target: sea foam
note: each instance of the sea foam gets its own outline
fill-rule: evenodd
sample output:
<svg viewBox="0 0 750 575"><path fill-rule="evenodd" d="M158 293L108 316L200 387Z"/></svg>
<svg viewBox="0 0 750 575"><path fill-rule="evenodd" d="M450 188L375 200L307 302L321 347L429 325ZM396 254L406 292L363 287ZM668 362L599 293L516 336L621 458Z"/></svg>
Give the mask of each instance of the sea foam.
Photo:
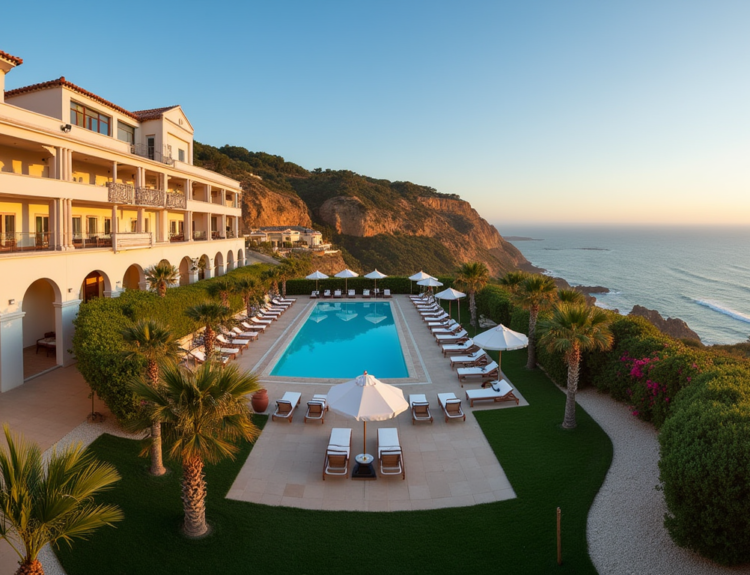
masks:
<svg viewBox="0 0 750 575"><path fill-rule="evenodd" d="M750 315L744 314L724 306L720 303L712 300L706 300L694 299L693 301L698 304L704 306L731 317L744 322L750 323Z"/></svg>

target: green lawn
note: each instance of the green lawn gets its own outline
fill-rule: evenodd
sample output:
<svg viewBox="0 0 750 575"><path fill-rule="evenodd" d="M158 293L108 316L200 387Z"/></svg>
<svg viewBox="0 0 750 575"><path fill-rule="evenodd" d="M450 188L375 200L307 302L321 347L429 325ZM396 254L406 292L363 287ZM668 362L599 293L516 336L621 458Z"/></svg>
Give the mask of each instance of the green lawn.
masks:
<svg viewBox="0 0 750 575"><path fill-rule="evenodd" d="M63 546L58 554L69 575L104 573L111 575L218 573L228 574L313 573L501 573L505 574L596 573L587 551L585 530L587 513L610 464L613 450L609 438L583 410L578 410L578 428L570 432L561 429L565 398L542 373L525 371L525 351L503 353L503 369L529 402L528 407L475 412L476 416L518 496L515 500L469 507L427 511L377 513L311 511L231 501L223 499L251 448L246 444L237 460L208 468L208 518L215 531L202 541L187 541L178 533L182 517L178 468L172 465L174 472L160 479L147 476L147 460L137 457L137 442L104 435L91 446L100 458L113 462L124 478L114 490L100 499L120 505L127 517L116 529L106 528L70 549ZM563 511L563 566L556 566L555 519L558 505Z"/></svg>

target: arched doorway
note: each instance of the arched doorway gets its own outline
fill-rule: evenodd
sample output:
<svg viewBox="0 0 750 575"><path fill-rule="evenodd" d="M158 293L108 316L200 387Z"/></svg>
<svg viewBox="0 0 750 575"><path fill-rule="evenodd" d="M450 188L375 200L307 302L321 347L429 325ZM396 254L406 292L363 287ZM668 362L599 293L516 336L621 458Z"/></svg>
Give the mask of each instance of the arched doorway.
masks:
<svg viewBox="0 0 750 575"><path fill-rule="evenodd" d="M107 288L104 275L97 271L93 271L85 277L81 285L80 298L84 304L96 298L104 296L104 292Z"/></svg>
<svg viewBox="0 0 750 575"><path fill-rule="evenodd" d="M190 279L190 270L192 266L192 259L186 256L181 260L179 268L180 278L179 286L184 286L189 285Z"/></svg>
<svg viewBox="0 0 750 575"><path fill-rule="evenodd" d="M244 253L242 249L240 249L239 251L238 249L237 263L237 267L243 267L245 264Z"/></svg>
<svg viewBox="0 0 750 575"><path fill-rule="evenodd" d="M217 252L214 261L214 270L213 277L217 277L224 274L224 260L223 256L221 252Z"/></svg>
<svg viewBox="0 0 750 575"><path fill-rule="evenodd" d="M139 290L140 288L140 284L145 281L145 273L139 264L130 265L123 276L122 287L126 289Z"/></svg>
<svg viewBox="0 0 750 575"><path fill-rule="evenodd" d="M206 271L209 267L210 261L207 255L203 255L200 259L198 265L198 279L201 280L206 279Z"/></svg>
<svg viewBox="0 0 750 575"><path fill-rule="evenodd" d="M234 261L234 255L232 251L230 250L227 255L227 263L226 270L227 272L232 270L235 268Z"/></svg>
<svg viewBox="0 0 750 575"><path fill-rule="evenodd" d="M55 283L47 279L39 279L32 283L25 292L22 303L22 310L25 314L22 321L23 339L23 378L27 379L57 366L57 337L61 330L58 329L54 305L55 301L60 301L60 291Z"/></svg>

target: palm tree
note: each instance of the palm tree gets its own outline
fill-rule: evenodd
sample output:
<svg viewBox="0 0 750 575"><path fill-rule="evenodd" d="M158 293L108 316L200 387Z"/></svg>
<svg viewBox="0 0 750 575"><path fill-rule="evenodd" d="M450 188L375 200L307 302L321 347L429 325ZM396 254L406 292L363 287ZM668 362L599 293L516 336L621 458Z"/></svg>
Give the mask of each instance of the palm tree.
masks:
<svg viewBox="0 0 750 575"><path fill-rule="evenodd" d="M238 449L236 442L240 440L253 441L260 432L252 422L247 396L260 388L256 376L249 372L241 373L235 365L222 369L207 363L194 372L173 365L163 370L161 387L155 389L142 379L132 382L132 388L136 395L146 401L148 416L165 422L164 439L170 457L181 462L182 468L182 497L185 519L183 529L188 537L200 537L208 532L205 515L206 485L203 471L205 463L214 464L227 457L233 458ZM132 430L149 425L146 420L127 426Z"/></svg>
<svg viewBox="0 0 750 575"><path fill-rule="evenodd" d="M517 292L520 286L530 275L529 273L519 270L517 271L511 271L506 273L500 280L500 284L507 288L512 293Z"/></svg>
<svg viewBox="0 0 750 575"><path fill-rule="evenodd" d="M613 337L609 329L609 317L603 310L581 304L558 303L552 316L544 319L539 323L540 344L546 346L550 352L562 353L568 367L567 384L567 395L563 428L570 429L576 427L575 407L581 356L582 352L598 350L604 351L611 348Z"/></svg>
<svg viewBox="0 0 750 575"><path fill-rule="evenodd" d="M527 369L534 369L536 365L535 356L535 331L538 314L541 308L545 306L555 298L556 294L557 288L552 278L538 274L527 277L520 285L514 295L516 302L524 308L529 310L528 351Z"/></svg>
<svg viewBox="0 0 750 575"><path fill-rule="evenodd" d="M240 295L246 308L246 313L249 318L252 314L252 310L251 308L259 296L260 287L256 280L248 276L244 276L235 281L233 287L233 292Z"/></svg>
<svg viewBox="0 0 750 575"><path fill-rule="evenodd" d="M468 292L469 296L471 317L471 323L475 329L478 327L475 294L486 286L489 280L489 271L486 265L481 262L468 262L463 264L457 273L455 284Z"/></svg>
<svg viewBox="0 0 750 575"><path fill-rule="evenodd" d="M228 308L230 307L229 300L229 295L233 292L234 282L225 276L216 279L210 282L207 287L207 290L210 296L215 298L219 298L223 306Z"/></svg>
<svg viewBox="0 0 750 575"><path fill-rule="evenodd" d="M558 292L558 300L561 302L575 304L586 304L586 296L582 293L574 289L559 289Z"/></svg>
<svg viewBox="0 0 750 575"><path fill-rule="evenodd" d="M127 347L126 356L130 359L140 358L146 361L146 377L153 387L157 387L159 383L159 365L178 358L179 348L169 328L153 320L140 320L135 324L122 330L122 335ZM162 461L161 428L159 420L151 423L150 434L151 473L156 476L162 476L166 471Z"/></svg>
<svg viewBox="0 0 750 575"><path fill-rule="evenodd" d="M265 270L261 275L261 279L266 285L272 294L278 292L278 283L282 275L279 270L279 266L275 266Z"/></svg>
<svg viewBox="0 0 750 575"><path fill-rule="evenodd" d="M174 266L165 261L160 262L160 263L150 267L145 272L146 276L146 280L150 289L158 292L160 297L165 297L167 288L171 285L175 285L179 280L179 270Z"/></svg>
<svg viewBox="0 0 750 575"><path fill-rule="evenodd" d="M41 449L36 445L12 434L6 424L4 430L7 448L0 449L0 538L4 539L18 555L20 559L16 575L44 575L44 570L37 556L46 543L57 544L61 541L71 544L74 539L84 539L98 528L123 520L123 513L116 505L96 505L92 497L110 488L120 477L113 465L99 461L79 443L53 452L45 469Z"/></svg>
<svg viewBox="0 0 750 575"><path fill-rule="evenodd" d="M215 332L215 328L220 324L230 319L233 314L230 309L219 304L211 302L207 302L185 309L185 315L191 319L205 325L204 342L205 355L207 359L211 359L214 350Z"/></svg>

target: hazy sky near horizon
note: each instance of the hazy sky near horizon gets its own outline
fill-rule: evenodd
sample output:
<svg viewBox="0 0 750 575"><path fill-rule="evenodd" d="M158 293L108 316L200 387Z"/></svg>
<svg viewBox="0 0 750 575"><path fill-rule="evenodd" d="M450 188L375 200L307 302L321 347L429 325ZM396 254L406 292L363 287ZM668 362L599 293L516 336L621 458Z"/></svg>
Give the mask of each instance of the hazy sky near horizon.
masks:
<svg viewBox="0 0 750 575"><path fill-rule="evenodd" d="M677 0L472 2L347 1L187 2L169 5L134 0L125 5L83 1L69 6L45 1L5 5L1 49L26 60L6 78L6 90L63 76L71 81L130 110L181 104L196 130L196 140L217 146L229 144L280 155L307 168L349 169L368 176L419 183L468 199L491 223L750 223L750 2Z"/></svg>

